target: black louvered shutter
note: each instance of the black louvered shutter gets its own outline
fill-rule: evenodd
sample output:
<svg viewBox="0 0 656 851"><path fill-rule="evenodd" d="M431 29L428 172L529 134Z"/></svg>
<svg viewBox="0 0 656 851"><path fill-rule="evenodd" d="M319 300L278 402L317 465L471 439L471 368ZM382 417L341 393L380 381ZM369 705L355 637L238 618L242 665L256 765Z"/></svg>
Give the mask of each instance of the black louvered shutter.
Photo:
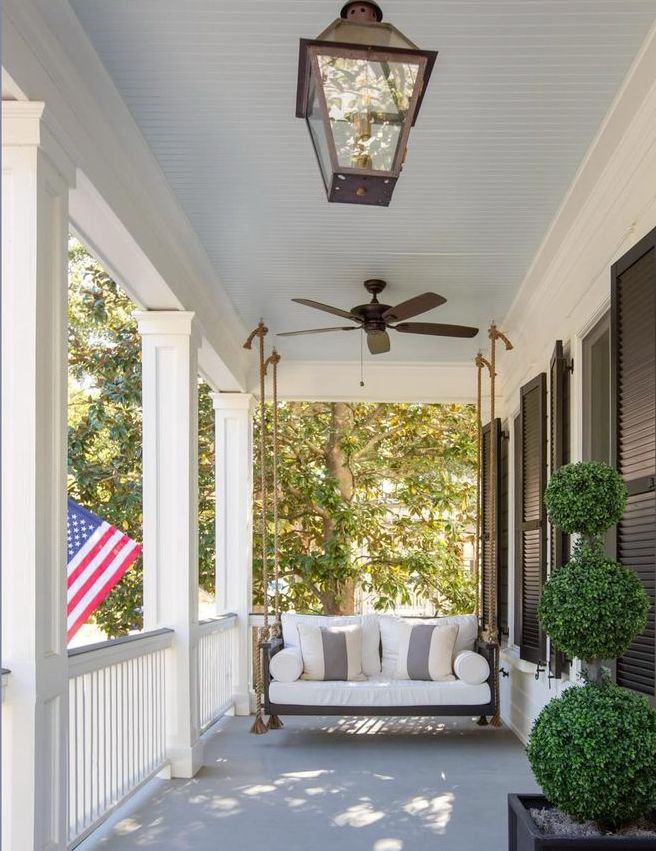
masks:
<svg viewBox="0 0 656 851"><path fill-rule="evenodd" d="M540 627L537 612L539 599L546 576L547 557L546 516L543 499L546 480L546 373L542 373L520 389L519 440L516 468L517 539L516 546L515 641L519 645L521 658L533 662L546 661L546 638Z"/></svg>
<svg viewBox="0 0 656 851"><path fill-rule="evenodd" d="M550 442L549 461L550 475L570 460L570 442L569 379L570 373L563 349L562 341L558 340L555 345L550 364L549 383L549 430ZM550 524L550 572L554 573L568 561L570 549L570 538L559 528ZM550 673L556 677L561 677L563 672L569 667L565 656L550 645Z"/></svg>
<svg viewBox="0 0 656 851"><path fill-rule="evenodd" d="M617 659L616 674L618 684L654 698L656 694L656 644L655 635L656 573L656 328L656 231L653 231L612 267L611 320L611 385L613 408L613 462L627 484L629 496L625 513L617 528L617 559L634 570L644 584L651 601L646 631L636 638L625 655Z"/></svg>
<svg viewBox="0 0 656 851"><path fill-rule="evenodd" d="M502 633L507 633L508 626L507 607L508 585L508 532L507 483L508 479L507 464L507 441L502 434L501 421L495 418L493 430L490 423L483 426L482 443L482 451L481 536L481 569L482 589L481 612L483 626L489 622L488 611L488 595L491 576L491 513L489 479L490 448L492 438L496 441L497 474L496 479L497 525L496 531L497 539L496 561L497 573L498 627Z"/></svg>

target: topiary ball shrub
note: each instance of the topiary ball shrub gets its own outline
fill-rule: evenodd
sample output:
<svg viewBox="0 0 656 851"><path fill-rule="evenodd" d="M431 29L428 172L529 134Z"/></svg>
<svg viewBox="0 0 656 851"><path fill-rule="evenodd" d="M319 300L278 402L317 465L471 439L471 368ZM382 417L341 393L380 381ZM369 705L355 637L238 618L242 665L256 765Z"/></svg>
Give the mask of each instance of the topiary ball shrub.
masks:
<svg viewBox="0 0 656 851"><path fill-rule="evenodd" d="M581 821L594 820L604 829L615 829L638 818L656 805L656 712L650 707L646 698L607 682L570 688L546 705L534 723L527 750L529 760L536 778L550 802L575 819Z"/></svg>
<svg viewBox="0 0 656 851"><path fill-rule="evenodd" d="M589 536L598 535L615 524L622 516L625 508L627 493L625 484L617 472L604 463L598 462L582 462L562 466L552 476L546 489L544 499L550 521L567 533L579 533Z"/></svg>
<svg viewBox="0 0 656 851"><path fill-rule="evenodd" d="M636 636L645 629L650 602L644 587L633 571L606 557L598 544L582 544L577 547L572 560L553 574L545 584L539 604L538 613L541 624L555 646L571 659L577 658L585 660L614 658L623 654Z"/></svg>

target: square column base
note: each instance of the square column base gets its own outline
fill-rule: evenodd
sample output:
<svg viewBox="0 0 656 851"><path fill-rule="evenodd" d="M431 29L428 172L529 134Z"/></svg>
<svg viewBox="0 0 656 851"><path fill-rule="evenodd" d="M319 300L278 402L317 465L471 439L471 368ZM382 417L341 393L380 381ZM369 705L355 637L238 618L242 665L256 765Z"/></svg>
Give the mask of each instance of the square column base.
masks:
<svg viewBox="0 0 656 851"><path fill-rule="evenodd" d="M168 750L168 758L170 762L170 776L174 778L192 778L199 770L203 764L203 756L204 746L202 741L198 740L193 746L182 748L173 748Z"/></svg>

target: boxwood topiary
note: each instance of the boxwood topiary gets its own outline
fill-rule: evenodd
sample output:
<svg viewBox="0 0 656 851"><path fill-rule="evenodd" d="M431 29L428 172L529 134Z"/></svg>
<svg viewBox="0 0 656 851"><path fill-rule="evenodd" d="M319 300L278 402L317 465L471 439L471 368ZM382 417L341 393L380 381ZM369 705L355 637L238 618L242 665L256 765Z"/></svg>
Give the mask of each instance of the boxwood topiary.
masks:
<svg viewBox="0 0 656 851"><path fill-rule="evenodd" d="M537 780L550 802L577 820L596 820L602 828L613 829L638 818L656 804L656 715L645 698L608 682L569 688L546 706L534 724L528 747L528 757Z"/></svg>
<svg viewBox="0 0 656 851"><path fill-rule="evenodd" d="M598 462L582 462L565 465L553 473L546 490L544 498L550 521L567 533L580 533L587 536L598 535L616 523L621 517L625 509L627 493L624 482L617 472L604 463Z"/></svg>
<svg viewBox="0 0 656 851"><path fill-rule="evenodd" d="M603 827L612 829L637 818L656 805L656 714L646 699L602 679L578 688L571 688L545 706L534 724L527 751L535 775L549 801L577 820L595 820ZM566 465L554 473L544 496L550 520L567 532L584 536L577 543L571 561L554 573L544 587L538 610L540 622L555 646L571 658L580 658L588 662L588 677L600 679L600 660L620 656L645 627L649 601L645 590L633 572L605 556L602 533L621 518L626 504L627 490L619 474L603 463L592 462Z"/></svg>
<svg viewBox="0 0 656 851"><path fill-rule="evenodd" d="M542 625L556 647L568 657L586 660L614 658L624 653L636 635L645 629L650 602L643 585L632 571L605 556L599 544L584 544L578 546L571 561L554 573L545 585L539 604L538 614Z"/></svg>

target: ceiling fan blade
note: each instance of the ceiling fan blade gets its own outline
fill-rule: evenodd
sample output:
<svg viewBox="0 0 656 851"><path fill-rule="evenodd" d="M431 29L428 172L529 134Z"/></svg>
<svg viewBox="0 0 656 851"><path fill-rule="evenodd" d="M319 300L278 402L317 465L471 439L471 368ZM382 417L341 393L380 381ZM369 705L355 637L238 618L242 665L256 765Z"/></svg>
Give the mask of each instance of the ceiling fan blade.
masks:
<svg viewBox="0 0 656 851"><path fill-rule="evenodd" d="M407 300L389 309L383 313L382 318L386 321L395 322L399 322L428 311L445 303L447 299L439 294L428 292Z"/></svg>
<svg viewBox="0 0 656 851"><path fill-rule="evenodd" d="M426 335L456 337L463 338L473 338L479 333L479 329L471 326L431 323L412 323L403 323L392 327L400 332Z"/></svg>
<svg viewBox="0 0 656 851"><path fill-rule="evenodd" d="M379 331L375 332L367 333L367 342L369 350L373 355L388 352L390 349L390 338L386 331Z"/></svg>
<svg viewBox="0 0 656 851"><path fill-rule="evenodd" d="M358 322L362 321L353 314L348 311L311 300L302 298L295 298L291 301L304 305L345 318Z"/></svg>
<svg viewBox="0 0 656 851"><path fill-rule="evenodd" d="M275 335L277 336L291 336L320 333L336 331L344 331L359 330L358 326L345 326L340 327L333 327L286 332L280 332Z"/></svg>

